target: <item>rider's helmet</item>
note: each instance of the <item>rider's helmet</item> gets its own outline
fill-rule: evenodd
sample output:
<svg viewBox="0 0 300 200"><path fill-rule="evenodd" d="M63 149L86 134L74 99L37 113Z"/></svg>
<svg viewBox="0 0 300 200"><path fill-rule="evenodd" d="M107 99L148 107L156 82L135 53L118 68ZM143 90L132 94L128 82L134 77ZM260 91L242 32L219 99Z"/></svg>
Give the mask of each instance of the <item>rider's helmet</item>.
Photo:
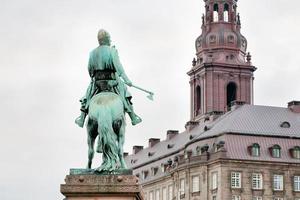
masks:
<svg viewBox="0 0 300 200"><path fill-rule="evenodd" d="M106 30L102 29L101 28L98 32L98 41L100 45L108 45L110 46L111 41L110 39L110 35Z"/></svg>

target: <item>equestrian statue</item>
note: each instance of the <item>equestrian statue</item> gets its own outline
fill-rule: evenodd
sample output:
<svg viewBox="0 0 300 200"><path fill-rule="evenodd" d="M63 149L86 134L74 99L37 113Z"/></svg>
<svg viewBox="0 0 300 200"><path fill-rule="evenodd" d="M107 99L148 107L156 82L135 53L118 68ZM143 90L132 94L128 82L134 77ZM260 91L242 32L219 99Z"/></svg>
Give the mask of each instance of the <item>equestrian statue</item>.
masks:
<svg viewBox="0 0 300 200"><path fill-rule="evenodd" d="M132 97L127 88L127 86L136 88L148 93L149 94L148 98L152 100L153 93L143 89L134 85L127 76L119 59L118 52L114 46L111 46L111 42L109 33L102 29L98 32L98 38L99 46L93 50L90 54L88 65L88 70L91 80L84 97L80 99L81 105L81 115L74 121L79 127L83 127L87 115L89 117L86 125L88 138L88 160L87 169L91 169L92 165L92 160L94 156L94 145L97 138L96 152L102 153L102 165L94 170L98 172L113 172L117 170L121 170L126 169L123 153L123 148L125 132L125 111L129 115L132 125L137 125L143 120L134 112L133 105L131 101Z"/></svg>

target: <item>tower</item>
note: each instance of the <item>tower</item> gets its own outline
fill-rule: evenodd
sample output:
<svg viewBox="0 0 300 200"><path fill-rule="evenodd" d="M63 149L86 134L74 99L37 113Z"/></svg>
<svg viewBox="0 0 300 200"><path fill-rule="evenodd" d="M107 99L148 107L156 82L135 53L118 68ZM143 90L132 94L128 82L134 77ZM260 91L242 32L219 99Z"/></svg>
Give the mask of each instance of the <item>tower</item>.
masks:
<svg viewBox="0 0 300 200"><path fill-rule="evenodd" d="M229 110L233 101L240 101L249 104L253 104L253 73L256 69L251 62L251 55L247 51L247 39L240 33L241 25L240 17L237 11L237 0L204 0L205 4L205 13L202 18L202 34L195 40L196 56L192 63L192 69L187 73L190 77L191 99L191 122L198 122L209 115L221 114Z"/></svg>

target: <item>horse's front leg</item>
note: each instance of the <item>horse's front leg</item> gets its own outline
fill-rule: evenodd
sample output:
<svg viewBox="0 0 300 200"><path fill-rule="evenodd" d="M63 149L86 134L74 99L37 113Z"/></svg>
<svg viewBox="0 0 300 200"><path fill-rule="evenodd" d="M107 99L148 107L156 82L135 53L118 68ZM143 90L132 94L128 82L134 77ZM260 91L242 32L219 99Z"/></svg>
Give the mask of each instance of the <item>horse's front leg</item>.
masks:
<svg viewBox="0 0 300 200"><path fill-rule="evenodd" d="M95 130L96 132L97 130L97 126L98 125L94 124L93 123L89 118L87 126L87 133L88 137L87 141L88 145L88 163L86 168L89 169L91 169L93 157L94 157L94 147L95 139L96 139L95 135L97 135L97 132L95 134Z"/></svg>

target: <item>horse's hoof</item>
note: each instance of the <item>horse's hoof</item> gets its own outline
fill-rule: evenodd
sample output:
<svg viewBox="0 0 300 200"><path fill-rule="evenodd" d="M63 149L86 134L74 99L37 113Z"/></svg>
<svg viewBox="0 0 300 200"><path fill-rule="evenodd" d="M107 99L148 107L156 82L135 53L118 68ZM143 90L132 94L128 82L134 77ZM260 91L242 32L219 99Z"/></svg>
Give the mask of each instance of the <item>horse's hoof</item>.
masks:
<svg viewBox="0 0 300 200"><path fill-rule="evenodd" d="M140 117L136 116L132 121L132 125L136 125L142 122L142 119Z"/></svg>

